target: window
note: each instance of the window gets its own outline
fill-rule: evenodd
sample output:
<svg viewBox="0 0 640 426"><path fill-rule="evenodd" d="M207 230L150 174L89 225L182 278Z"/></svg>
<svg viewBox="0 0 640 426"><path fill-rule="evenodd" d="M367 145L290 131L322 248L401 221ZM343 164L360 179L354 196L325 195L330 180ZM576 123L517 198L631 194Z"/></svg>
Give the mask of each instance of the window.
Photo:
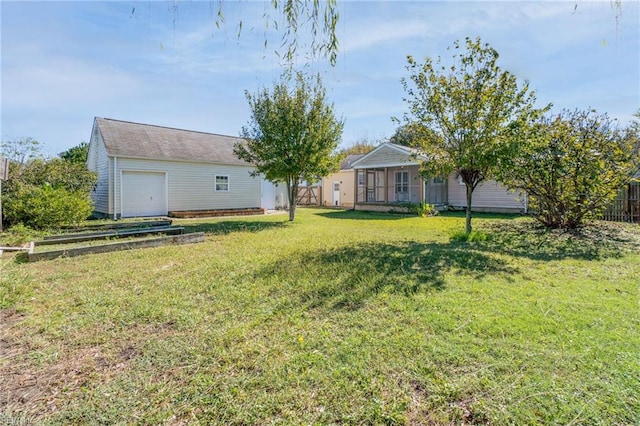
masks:
<svg viewBox="0 0 640 426"><path fill-rule="evenodd" d="M397 172L396 175L396 193L407 193L409 184L408 179L408 174L407 170L402 172Z"/></svg>
<svg viewBox="0 0 640 426"><path fill-rule="evenodd" d="M357 178L358 176L358 186L365 186L365 173L363 170L359 170L358 173Z"/></svg>
<svg viewBox="0 0 640 426"><path fill-rule="evenodd" d="M215 176L215 191L229 191L229 176L226 176L219 175Z"/></svg>

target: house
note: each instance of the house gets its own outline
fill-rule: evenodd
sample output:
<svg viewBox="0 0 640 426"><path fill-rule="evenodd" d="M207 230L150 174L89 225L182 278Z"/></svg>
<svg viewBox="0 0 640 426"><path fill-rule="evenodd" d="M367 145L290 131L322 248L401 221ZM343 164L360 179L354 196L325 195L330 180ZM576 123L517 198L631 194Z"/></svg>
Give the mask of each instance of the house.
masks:
<svg viewBox="0 0 640 426"><path fill-rule="evenodd" d="M346 156L344 160L341 162L339 171L322 179L321 185L323 189L322 198L322 204L326 206L354 208L355 180L355 176L353 167L353 163L365 155L363 154L352 154Z"/></svg>
<svg viewBox="0 0 640 426"><path fill-rule="evenodd" d="M420 203L425 202L440 208L466 209L466 185L453 173L447 177L435 177L424 179L420 174L420 163L428 160L414 149L390 143L384 143L351 164L354 170L355 188L354 208L358 210L381 211L399 210L398 203ZM487 181L478 185L473 194L472 209L476 211L501 212L517 212L526 211L526 197L522 197L494 181Z"/></svg>
<svg viewBox="0 0 640 426"><path fill-rule="evenodd" d="M96 214L103 217L116 218L144 216L163 216L173 212L227 210L271 209L276 207L277 190L272 183L250 176L255 167L235 157L233 150L234 144L244 141L240 138L97 117L94 120L89 146L87 167L98 174L98 182L92 194Z"/></svg>

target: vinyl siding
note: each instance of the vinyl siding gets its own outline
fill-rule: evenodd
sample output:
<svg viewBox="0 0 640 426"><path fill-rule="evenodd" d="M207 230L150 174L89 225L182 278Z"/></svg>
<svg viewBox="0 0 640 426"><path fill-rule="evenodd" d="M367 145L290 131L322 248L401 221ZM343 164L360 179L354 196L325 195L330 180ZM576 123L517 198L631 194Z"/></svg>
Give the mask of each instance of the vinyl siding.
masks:
<svg viewBox="0 0 640 426"><path fill-rule="evenodd" d="M493 180L480 183L473 193L472 205L472 209L476 209L490 211L508 211L506 210L520 211L524 210L524 205L520 198L519 194L508 190L498 182ZM466 208L466 186L459 184L455 174L450 174L448 184L448 201L450 206L456 208Z"/></svg>
<svg viewBox="0 0 640 426"><path fill-rule="evenodd" d="M415 161L412 161L410 154L388 146L383 146L376 150L373 151L365 157L362 158L354 168L358 169L379 167L398 166L405 164L415 164Z"/></svg>
<svg viewBox="0 0 640 426"><path fill-rule="evenodd" d="M251 177L249 173L254 167L233 165L196 163L192 162L164 161L139 159L117 158L116 190L115 192L116 204L120 206L120 188L121 170L166 172L168 184L168 211L221 209L244 208L259 207L261 195L260 179ZM215 191L215 179L216 175L229 176L229 192Z"/></svg>
<svg viewBox="0 0 640 426"><path fill-rule="evenodd" d="M340 182L340 197L339 199L340 207L353 207L354 203L354 191L355 171L350 169L346 170L343 170L322 179L322 192L323 204L326 206L333 206L333 182Z"/></svg>
<svg viewBox="0 0 640 426"><path fill-rule="evenodd" d="M98 174L98 180L94 189L91 194L94 205L94 211L107 215L112 213L109 203L109 192L110 176L109 161L103 140L98 129L94 125L89 147L89 152L87 160L87 166L89 170Z"/></svg>

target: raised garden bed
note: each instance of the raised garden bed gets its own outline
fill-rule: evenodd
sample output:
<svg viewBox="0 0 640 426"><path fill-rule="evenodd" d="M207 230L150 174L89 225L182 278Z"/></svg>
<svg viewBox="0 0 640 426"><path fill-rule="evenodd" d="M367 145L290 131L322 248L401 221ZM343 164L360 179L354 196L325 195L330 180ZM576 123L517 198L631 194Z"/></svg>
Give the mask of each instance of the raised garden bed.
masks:
<svg viewBox="0 0 640 426"><path fill-rule="evenodd" d="M113 251L134 249L139 248L155 247L172 244L186 244L204 242L204 232L193 233L159 237L138 239L131 239L126 241L77 247L67 247L59 249L40 252L33 250L28 253L28 259L30 262L42 260L53 259L59 257L70 257L96 253L104 253Z"/></svg>
<svg viewBox="0 0 640 426"><path fill-rule="evenodd" d="M42 240L34 242L36 246L62 244L98 240L147 235L158 234L175 235L184 233L184 227L178 226L154 226L145 228L133 228L106 230L107 231L84 233L72 233L59 235L47 236Z"/></svg>

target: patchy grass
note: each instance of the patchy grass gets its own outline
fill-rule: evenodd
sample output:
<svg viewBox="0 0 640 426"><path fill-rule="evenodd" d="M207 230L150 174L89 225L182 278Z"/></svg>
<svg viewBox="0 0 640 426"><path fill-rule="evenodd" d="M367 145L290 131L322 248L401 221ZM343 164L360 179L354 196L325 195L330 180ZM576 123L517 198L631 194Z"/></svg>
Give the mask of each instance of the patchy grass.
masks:
<svg viewBox="0 0 640 426"><path fill-rule="evenodd" d="M57 424L468 424L636 424L639 418L640 322L637 301L640 279L640 230L638 226L599 223L574 234L545 231L529 220L510 216L476 216L474 227L489 237L480 241L451 241L449 237L464 226L462 214L445 214L430 218L332 210L300 209L293 225L283 216L174 221L193 231L208 232L206 243L94 255L32 264L2 263L0 274L1 331L0 354L0 416Z"/></svg>

